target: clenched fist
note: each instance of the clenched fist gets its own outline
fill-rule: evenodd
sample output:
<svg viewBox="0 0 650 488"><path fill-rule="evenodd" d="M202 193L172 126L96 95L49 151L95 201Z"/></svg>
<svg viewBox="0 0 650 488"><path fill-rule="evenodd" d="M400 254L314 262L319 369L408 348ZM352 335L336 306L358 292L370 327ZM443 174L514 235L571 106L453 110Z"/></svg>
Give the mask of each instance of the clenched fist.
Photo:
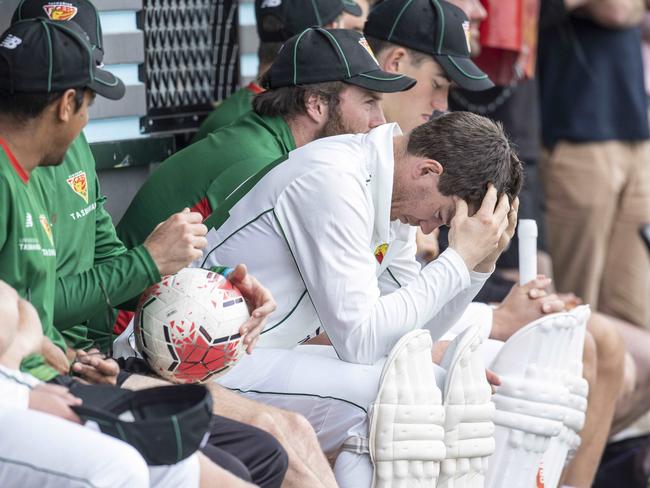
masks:
<svg viewBox="0 0 650 488"><path fill-rule="evenodd" d="M202 215L185 208L182 212L174 214L165 221L159 224L147 238L143 244L156 264L161 276L175 273L187 266L202 255L202 249L206 247L207 243L205 236L208 228L202 224Z"/></svg>

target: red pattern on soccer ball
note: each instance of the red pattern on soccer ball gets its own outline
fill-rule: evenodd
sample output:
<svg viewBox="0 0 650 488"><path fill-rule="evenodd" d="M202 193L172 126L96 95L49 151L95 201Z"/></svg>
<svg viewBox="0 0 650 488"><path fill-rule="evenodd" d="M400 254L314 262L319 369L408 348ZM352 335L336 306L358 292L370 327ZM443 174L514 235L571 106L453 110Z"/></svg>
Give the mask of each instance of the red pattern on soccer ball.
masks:
<svg viewBox="0 0 650 488"><path fill-rule="evenodd" d="M175 275L163 277L161 282L150 287L141 297L134 328L137 346L149 364L162 376L175 382L184 383L202 382L219 373L223 373L236 362L243 351L238 329L249 316L246 305L240 292L227 280L217 273L198 269L186 269ZM196 304L197 309L187 305L188 299ZM180 308L174 308L177 300Z"/></svg>

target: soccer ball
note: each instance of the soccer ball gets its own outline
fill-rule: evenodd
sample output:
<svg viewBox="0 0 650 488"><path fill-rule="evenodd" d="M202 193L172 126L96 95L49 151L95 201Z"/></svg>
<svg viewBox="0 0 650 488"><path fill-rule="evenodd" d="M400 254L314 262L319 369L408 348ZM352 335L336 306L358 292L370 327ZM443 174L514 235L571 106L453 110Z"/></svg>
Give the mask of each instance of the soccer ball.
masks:
<svg viewBox="0 0 650 488"><path fill-rule="evenodd" d="M235 364L244 350L239 331L242 324L250 317L246 303L240 292L220 274L200 268L187 268L174 275L165 276L162 280L145 291L140 300L134 319L134 329L137 349L153 370L162 377L176 383L188 383L203 382L212 377L222 375Z"/></svg>

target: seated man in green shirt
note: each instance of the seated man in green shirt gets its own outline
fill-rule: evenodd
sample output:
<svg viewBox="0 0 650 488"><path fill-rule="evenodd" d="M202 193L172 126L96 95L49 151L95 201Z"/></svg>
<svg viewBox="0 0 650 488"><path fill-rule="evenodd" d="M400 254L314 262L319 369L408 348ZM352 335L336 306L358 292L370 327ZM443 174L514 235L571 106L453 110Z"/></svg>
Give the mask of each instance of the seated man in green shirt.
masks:
<svg viewBox="0 0 650 488"><path fill-rule="evenodd" d="M106 316L107 302L116 304L139 293L160 279L160 275L174 273L192 261L203 244L204 227L200 213L180 211L155 228L140 246L128 251L117 237L110 216L103 207L105 198L101 196L93 156L82 132L69 147L62 164L46 168L37 168L32 174L30 183L39 190L52 223L54 243L57 250L56 265L57 275L54 306L54 326L61 331L68 345L76 350L76 360L72 367L62 351L63 342L49 348L59 373L66 373L70 370L94 383L115 383L119 369L113 361L103 360L98 355L84 354L83 349L89 346L88 329L93 315ZM334 486L334 478L318 446L314 432L305 421L294 414L251 402L213 385L215 411L227 417L259 427L270 432L282 442L289 454L289 467L284 482L295 486ZM257 333L274 306L271 296L239 265L229 277L242 291L253 308L254 317L248 325L250 351ZM101 28L95 7L88 0L70 0L69 5L76 9L75 19L89 34L94 60L100 63L103 57ZM20 3L14 14L13 22L45 15L47 0L27 0ZM272 481L276 467L267 463L266 470L253 480L264 486ZM258 465L262 466L266 459L259 459ZM58 372L49 368L52 377Z"/></svg>
<svg viewBox="0 0 650 488"><path fill-rule="evenodd" d="M411 89L415 81L405 76L388 74L381 70L363 36L352 30L311 28L289 40L274 63L280 69L295 73L309 71L308 81L290 86L277 87L272 78L263 79L267 90L254 98L254 109L230 125L185 148L164 161L139 190L117 228L118 235L128 248L139 245L161 220L187 206L207 218L221 201L241 183L279 157L318 138L347 133L361 133L386 122L379 105L382 94ZM302 53L313 52L314 46L321 52L318 69L313 69L313 60ZM364 80L363 86L357 82L359 78Z"/></svg>
<svg viewBox="0 0 650 488"><path fill-rule="evenodd" d="M88 107L96 93L109 98L121 98L124 93L124 84L110 73L98 68L91 56L85 32L74 23L64 23L61 28L54 28L52 21L40 20L22 22L17 32L24 32L24 38L8 33L0 47L0 66L4 73L0 78L0 248L0 277L17 290L20 296L33 303L39 312L45 335L63 351L66 345L60 333L53 325L53 311L57 257L51 219L41 188L31 181L31 173L39 166L59 165L63 161L68 147L78 135L88 119ZM45 364L43 357L29 357L23 364L23 368L38 378L46 381L56 376L56 371ZM29 56L36 53L49 61L50 66L44 69ZM54 41L67 48L53 52ZM75 51L70 45L70 39L79 39ZM86 56L80 63L81 53Z"/></svg>
<svg viewBox="0 0 650 488"><path fill-rule="evenodd" d="M318 26L326 28L348 28L340 22L344 15L360 18L363 12L360 6L351 0L314 0L308 3L301 0L285 0L281 2L270 2L262 0L255 0L256 27L260 42L258 49L258 79L249 83L218 104L203 122L194 138L193 143L203 139L206 135L232 123L245 113L251 110L253 96L265 90L257 83L271 65L285 41L309 27Z"/></svg>

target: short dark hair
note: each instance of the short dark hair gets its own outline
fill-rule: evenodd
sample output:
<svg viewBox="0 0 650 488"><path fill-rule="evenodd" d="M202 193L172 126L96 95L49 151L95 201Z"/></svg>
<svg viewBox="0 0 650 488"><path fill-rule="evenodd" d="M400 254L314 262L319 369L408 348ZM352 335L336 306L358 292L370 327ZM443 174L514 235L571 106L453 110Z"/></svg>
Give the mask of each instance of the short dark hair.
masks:
<svg viewBox="0 0 650 488"><path fill-rule="evenodd" d="M333 81L313 84L283 87L270 89L256 95L253 99L253 109L258 115L265 116L279 116L289 119L306 113L306 103L311 96L317 96L333 110L339 105L339 94L347 85L340 81ZM264 86L264 78L262 83Z"/></svg>
<svg viewBox="0 0 650 488"><path fill-rule="evenodd" d="M424 157L438 161L444 168L439 180L438 189L445 196L457 196L479 208L487 190L487 185L490 181L500 194L506 193L511 202L518 194L523 183L523 170L522 165L506 135L501 124L479 115L468 112L459 111L445 114L413 129L408 137L407 152L415 156Z"/></svg>
<svg viewBox="0 0 650 488"><path fill-rule="evenodd" d="M48 93L33 93L21 92L15 93L9 96L0 96L0 115L9 117L19 123L24 123L41 115L46 108L51 104L59 100L65 92L63 91ZM83 104L84 94L86 89L78 87L75 91L75 111L79 110Z"/></svg>
<svg viewBox="0 0 650 488"><path fill-rule="evenodd" d="M419 51L384 40L376 38L375 37L366 35L365 37L372 50L378 58L382 51L394 48L400 47L406 50L411 58L413 66L418 66L428 59L435 60L430 54Z"/></svg>

